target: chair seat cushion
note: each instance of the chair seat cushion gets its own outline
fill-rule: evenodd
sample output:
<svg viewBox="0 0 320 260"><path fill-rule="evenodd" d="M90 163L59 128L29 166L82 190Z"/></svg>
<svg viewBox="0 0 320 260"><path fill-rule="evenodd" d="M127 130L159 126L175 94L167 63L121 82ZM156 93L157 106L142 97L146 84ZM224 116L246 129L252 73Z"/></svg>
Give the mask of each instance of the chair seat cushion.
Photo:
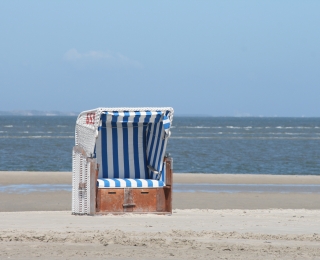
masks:
<svg viewBox="0 0 320 260"><path fill-rule="evenodd" d="M122 179L117 178L113 178L111 179L98 179L97 182L97 187L100 188L124 188L128 187L135 188L154 188L166 186L164 182L160 180L146 179L130 179L126 178Z"/></svg>

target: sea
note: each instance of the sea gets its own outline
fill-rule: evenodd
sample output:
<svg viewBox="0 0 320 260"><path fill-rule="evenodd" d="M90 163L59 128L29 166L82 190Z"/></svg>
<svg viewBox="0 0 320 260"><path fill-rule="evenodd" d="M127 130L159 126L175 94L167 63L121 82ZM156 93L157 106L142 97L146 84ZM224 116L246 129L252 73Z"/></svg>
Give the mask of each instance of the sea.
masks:
<svg viewBox="0 0 320 260"><path fill-rule="evenodd" d="M320 118L307 118L301 117L297 118L265 117L184 117L174 116L167 152L173 157L173 168L175 173L200 173L215 174L219 173L250 174L297 175L320 175ZM0 116L0 171L72 171L72 149L74 145L74 136L76 116Z"/></svg>

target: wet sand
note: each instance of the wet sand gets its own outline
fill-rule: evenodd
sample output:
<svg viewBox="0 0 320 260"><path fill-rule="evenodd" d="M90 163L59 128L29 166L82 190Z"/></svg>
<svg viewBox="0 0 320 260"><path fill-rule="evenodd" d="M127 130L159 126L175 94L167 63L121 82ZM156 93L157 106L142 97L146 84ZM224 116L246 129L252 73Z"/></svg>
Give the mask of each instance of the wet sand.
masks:
<svg viewBox="0 0 320 260"><path fill-rule="evenodd" d="M174 174L174 184L179 188L179 192L174 192L173 197L173 208L186 209L264 209L274 208L293 209L320 209L320 193L292 192L283 193L279 192L202 192L200 190L193 192L184 192L183 188L184 184L190 187L190 184L223 184L236 186L244 184L257 185L277 185L281 190L281 185L320 185L320 176L295 176L273 175L215 174ZM46 184L53 185L71 185L72 180L72 176L70 172L0 172L0 212L25 211L44 211L48 210L55 211L67 210L71 211L71 190L64 190L40 192L30 192L24 193L22 188L20 188L21 192L1 192L1 187L7 187L10 185L23 185L21 184L34 185Z"/></svg>

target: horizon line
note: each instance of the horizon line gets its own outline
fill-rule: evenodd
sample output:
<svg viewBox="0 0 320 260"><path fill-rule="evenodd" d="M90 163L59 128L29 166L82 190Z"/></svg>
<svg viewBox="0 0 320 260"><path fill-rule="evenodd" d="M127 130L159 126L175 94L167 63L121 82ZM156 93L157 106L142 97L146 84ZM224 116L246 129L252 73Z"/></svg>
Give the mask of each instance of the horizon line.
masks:
<svg viewBox="0 0 320 260"><path fill-rule="evenodd" d="M0 111L0 116L77 116L81 113L80 112L70 111L65 111L49 110L51 111L43 110L13 110L3 111L4 110ZM289 118L287 117L294 118L316 118L320 117L320 116L307 116L303 115L299 116L281 116L275 115L271 116L259 115L215 115L203 114L195 113L193 114L174 114L174 116L179 117L225 117L246 118Z"/></svg>

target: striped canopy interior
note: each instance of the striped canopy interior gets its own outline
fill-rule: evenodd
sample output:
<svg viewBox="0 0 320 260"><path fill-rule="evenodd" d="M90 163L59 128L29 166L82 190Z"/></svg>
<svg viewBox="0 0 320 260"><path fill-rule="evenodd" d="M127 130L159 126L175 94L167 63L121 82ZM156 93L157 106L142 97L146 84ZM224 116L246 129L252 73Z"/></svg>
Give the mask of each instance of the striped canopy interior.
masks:
<svg viewBox="0 0 320 260"><path fill-rule="evenodd" d="M100 166L99 171L99 178L151 179L162 179L160 175L163 167L163 160L170 128L170 121L167 116L170 111L142 111L128 112L106 111L101 114L99 130L95 151L97 160Z"/></svg>

